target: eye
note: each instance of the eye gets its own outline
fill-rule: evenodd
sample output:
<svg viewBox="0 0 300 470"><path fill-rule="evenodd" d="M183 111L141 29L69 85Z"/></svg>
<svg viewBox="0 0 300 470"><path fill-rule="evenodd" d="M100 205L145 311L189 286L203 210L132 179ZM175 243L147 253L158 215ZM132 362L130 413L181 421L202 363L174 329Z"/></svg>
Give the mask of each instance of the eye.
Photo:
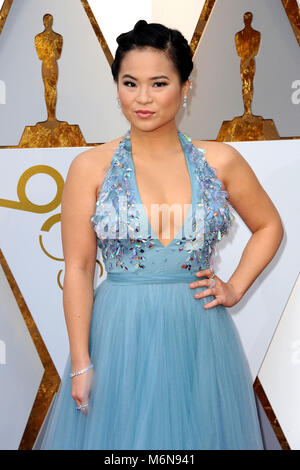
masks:
<svg viewBox="0 0 300 470"><path fill-rule="evenodd" d="M135 86L135 83L131 81L126 81L122 83L125 84L123 85L130 87Z"/></svg>
<svg viewBox="0 0 300 470"><path fill-rule="evenodd" d="M159 87L165 86L169 84L166 82L156 82L155 81L154 86Z"/></svg>

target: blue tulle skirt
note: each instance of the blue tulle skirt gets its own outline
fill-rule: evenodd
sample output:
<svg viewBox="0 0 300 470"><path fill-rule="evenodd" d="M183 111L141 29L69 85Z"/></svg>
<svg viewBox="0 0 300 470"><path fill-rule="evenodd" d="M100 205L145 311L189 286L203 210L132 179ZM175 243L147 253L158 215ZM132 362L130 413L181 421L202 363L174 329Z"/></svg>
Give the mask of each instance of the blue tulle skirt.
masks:
<svg viewBox="0 0 300 470"><path fill-rule="evenodd" d="M262 439L249 367L235 326L228 309L221 305L207 310L202 306L215 298L211 296L196 300L193 295L207 287L191 289L188 284L191 280L186 276L160 276L125 274L111 274L95 289L90 331L90 357L94 367L88 414L84 415L76 409L76 404L71 395L71 362L69 356L40 449L60 449L78 450L83 449L130 450L134 449L155 450L263 449Z"/></svg>

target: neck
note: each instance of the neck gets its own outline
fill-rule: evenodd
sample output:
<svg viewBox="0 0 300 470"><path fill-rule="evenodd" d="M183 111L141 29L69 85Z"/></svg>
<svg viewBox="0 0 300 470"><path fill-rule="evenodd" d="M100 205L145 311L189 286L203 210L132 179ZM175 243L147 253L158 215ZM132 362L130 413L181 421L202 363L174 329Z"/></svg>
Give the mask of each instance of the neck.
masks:
<svg viewBox="0 0 300 470"><path fill-rule="evenodd" d="M173 121L167 125L149 132L141 130L131 125L130 134L131 143L133 152L138 155L138 158L148 159L162 158L162 154L166 156L172 154L175 152L181 151L181 147L175 122Z"/></svg>

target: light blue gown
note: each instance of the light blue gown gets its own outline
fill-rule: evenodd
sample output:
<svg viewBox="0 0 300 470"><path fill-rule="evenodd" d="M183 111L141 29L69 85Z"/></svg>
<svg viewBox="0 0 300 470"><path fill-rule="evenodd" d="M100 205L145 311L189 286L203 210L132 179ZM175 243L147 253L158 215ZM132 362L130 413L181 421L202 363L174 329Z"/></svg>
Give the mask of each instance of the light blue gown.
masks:
<svg viewBox="0 0 300 470"><path fill-rule="evenodd" d="M90 329L90 355L94 373L89 402L89 411L86 416L76 409L76 404L71 395L71 364L69 356L41 447L41 449L171 450L250 449L263 449L263 445L249 368L237 331L229 311L222 304L206 310L203 305L214 299L212 295L196 300L193 295L208 287L189 288L189 282L198 279L195 274L198 270L210 267L214 246L229 230L233 216L226 191L222 190L215 170L209 166L205 158L205 149L196 148L189 137L178 130L178 136L183 148L192 187L192 205L180 231L168 246L164 246L153 233L138 190L131 150L130 130L128 131L117 148L101 189L91 221L107 272L107 278L94 290L94 301Z"/></svg>

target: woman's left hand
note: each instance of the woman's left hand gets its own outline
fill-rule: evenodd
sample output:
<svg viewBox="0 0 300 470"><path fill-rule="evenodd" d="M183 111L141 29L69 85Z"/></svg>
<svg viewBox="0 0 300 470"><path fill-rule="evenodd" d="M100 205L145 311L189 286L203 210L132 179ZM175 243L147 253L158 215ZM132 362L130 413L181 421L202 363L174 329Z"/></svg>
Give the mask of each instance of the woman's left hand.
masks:
<svg viewBox="0 0 300 470"><path fill-rule="evenodd" d="M193 281L190 285L191 288L194 288L202 286L206 286L209 288L193 295L195 299L202 298L211 295L215 296L215 299L208 303L204 304L204 306L206 309L214 307L220 304L224 305L226 307L230 307L238 303L240 299L233 286L228 282L223 282L218 276L214 275L215 285L211 289L212 279L213 273L211 269L205 269L207 270L198 271L197 274L201 277L206 276L209 278Z"/></svg>

